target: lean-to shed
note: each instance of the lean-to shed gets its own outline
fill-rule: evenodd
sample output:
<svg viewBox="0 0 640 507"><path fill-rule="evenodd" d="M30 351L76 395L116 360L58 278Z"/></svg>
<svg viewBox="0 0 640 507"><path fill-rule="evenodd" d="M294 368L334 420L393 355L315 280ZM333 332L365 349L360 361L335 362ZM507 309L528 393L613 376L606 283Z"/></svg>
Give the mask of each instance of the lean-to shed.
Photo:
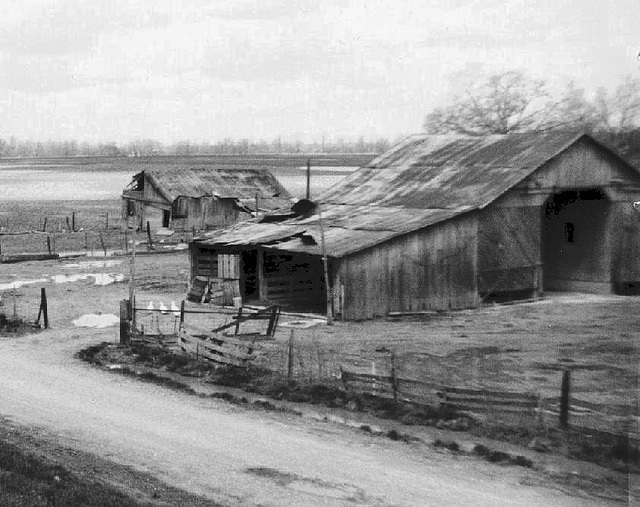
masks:
<svg viewBox="0 0 640 507"><path fill-rule="evenodd" d="M123 205L122 213L129 226L143 229L148 221L152 229L163 227L178 231L189 230L203 230L227 226L255 216L256 212L265 213L291 204L291 195L269 171L260 169L224 169L207 167L199 168L149 168L134 175L132 180L122 193Z"/></svg>
<svg viewBox="0 0 640 507"><path fill-rule="evenodd" d="M635 292L640 288L640 218L632 203L640 199L640 171L588 135L571 133L532 133L515 135L466 138L422 135L412 136L338 183L318 198L319 207L313 213L283 213L204 235L190 243L192 280L234 281L244 300L261 299L308 311L325 312L327 291L334 316L347 320L373 318L391 313L472 308L485 299L533 298L548 290ZM325 284L322 265L323 253L327 255L329 279Z"/></svg>

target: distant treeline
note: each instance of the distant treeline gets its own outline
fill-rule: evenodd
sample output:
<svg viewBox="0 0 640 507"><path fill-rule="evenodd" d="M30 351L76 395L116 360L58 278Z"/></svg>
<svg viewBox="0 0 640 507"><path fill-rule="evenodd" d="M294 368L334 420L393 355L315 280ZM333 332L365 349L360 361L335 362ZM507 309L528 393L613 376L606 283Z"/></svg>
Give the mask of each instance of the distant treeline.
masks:
<svg viewBox="0 0 640 507"><path fill-rule="evenodd" d="M279 138L272 141L253 141L248 139L234 140L229 138L212 143L183 141L170 144L166 144L153 140L140 140L120 144L112 142L102 143L94 143L71 141L44 141L18 140L12 137L8 139L0 139L0 157L17 157L21 158L44 157L91 157L95 156L112 157L184 156L205 155L242 155L265 154L326 153L382 153L390 147L391 143L387 138L381 138L375 141L367 141L361 138L357 141L340 140L329 142L304 143L299 141L290 142L284 141Z"/></svg>
<svg viewBox="0 0 640 507"><path fill-rule="evenodd" d="M381 154L393 144L389 140L382 138L372 142L361 139L355 142L349 142L341 140L329 143L317 143L285 142L278 139L271 142L262 141L256 142L245 139L237 141L229 139L213 143L193 143L186 141L166 145L157 141L147 140L131 142L125 144L107 143L90 143L71 141L50 141L46 142L20 141L13 138L6 140L0 138L0 157L10 158L89 157L139 157L162 156L250 155L261 154L337 154ZM640 128L624 131L612 132L600 130L590 132L594 138L615 150L640 169Z"/></svg>

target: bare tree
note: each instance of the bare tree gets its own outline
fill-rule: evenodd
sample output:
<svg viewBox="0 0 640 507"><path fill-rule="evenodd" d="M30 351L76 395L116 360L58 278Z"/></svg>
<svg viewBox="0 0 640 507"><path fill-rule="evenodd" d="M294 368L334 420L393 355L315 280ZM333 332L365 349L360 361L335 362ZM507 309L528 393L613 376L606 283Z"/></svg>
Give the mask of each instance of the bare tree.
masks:
<svg viewBox="0 0 640 507"><path fill-rule="evenodd" d="M600 88L597 93L595 106L598 119L600 123L600 130L606 130L614 132L623 132L631 130L640 126L640 78L633 78L627 75L623 82L617 86L611 97L605 88Z"/></svg>
<svg viewBox="0 0 640 507"><path fill-rule="evenodd" d="M424 125L425 130L430 133L440 134L445 133L458 133L470 135L503 134L535 130L545 130L550 128L549 120L555 105L550 98L544 81L527 79L523 73L516 71L510 71L491 76L485 83L468 88L463 96L457 96L449 106L437 108L427 115Z"/></svg>

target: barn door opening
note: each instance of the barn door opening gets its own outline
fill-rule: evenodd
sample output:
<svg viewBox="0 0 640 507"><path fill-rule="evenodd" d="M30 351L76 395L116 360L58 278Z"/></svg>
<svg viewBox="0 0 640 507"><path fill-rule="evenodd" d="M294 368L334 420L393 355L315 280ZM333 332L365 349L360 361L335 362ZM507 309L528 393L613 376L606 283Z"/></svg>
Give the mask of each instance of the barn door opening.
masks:
<svg viewBox="0 0 640 507"><path fill-rule="evenodd" d="M585 189L565 191L552 195L543 206L542 230L543 285L545 290L560 291L611 292L611 266L609 248L607 220L609 203L603 191L599 189Z"/></svg>
<svg viewBox="0 0 640 507"><path fill-rule="evenodd" d="M258 300L260 296L259 291L258 262L258 254L257 250L241 251L241 291L245 301Z"/></svg>
<svg viewBox="0 0 640 507"><path fill-rule="evenodd" d="M263 277L259 282L263 284L262 291L265 299L280 305L290 310L313 313L326 313L326 293L323 270L322 260L320 256L280 252L264 252L264 262Z"/></svg>

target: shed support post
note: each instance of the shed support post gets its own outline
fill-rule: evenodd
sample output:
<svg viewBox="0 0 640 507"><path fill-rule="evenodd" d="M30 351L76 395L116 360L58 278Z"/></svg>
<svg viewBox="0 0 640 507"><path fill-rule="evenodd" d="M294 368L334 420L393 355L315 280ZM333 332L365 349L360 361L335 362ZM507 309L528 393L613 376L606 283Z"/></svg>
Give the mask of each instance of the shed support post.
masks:
<svg viewBox="0 0 640 507"><path fill-rule="evenodd" d="M130 333L131 311L131 302L125 299L120 301L120 344L128 344L130 341Z"/></svg>
<svg viewBox="0 0 640 507"><path fill-rule="evenodd" d="M257 274L259 294L259 298L262 300L266 300L268 299L266 282L264 274L264 252L261 250L257 250Z"/></svg>
<svg viewBox="0 0 640 507"><path fill-rule="evenodd" d="M561 391L560 408L560 426L563 428L567 428L569 423L569 412L570 390L570 375L571 371L567 369L563 371Z"/></svg>

